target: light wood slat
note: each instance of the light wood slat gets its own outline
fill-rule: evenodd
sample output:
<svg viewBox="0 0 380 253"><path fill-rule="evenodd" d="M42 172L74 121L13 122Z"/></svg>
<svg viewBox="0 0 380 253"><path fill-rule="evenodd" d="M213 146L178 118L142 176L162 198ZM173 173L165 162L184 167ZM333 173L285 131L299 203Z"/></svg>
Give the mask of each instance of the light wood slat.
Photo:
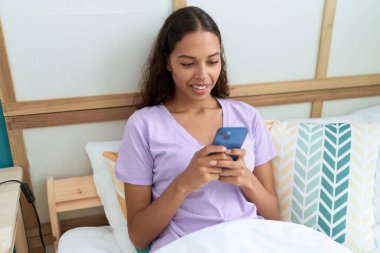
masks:
<svg viewBox="0 0 380 253"><path fill-rule="evenodd" d="M28 253L28 247L27 240L23 218L20 206L18 209L17 219L18 223L18 224L16 228L16 232L15 243L16 252L21 253Z"/></svg>
<svg viewBox="0 0 380 253"><path fill-rule="evenodd" d="M47 177L47 196L49 212L49 215L51 223L51 232L53 236L53 238L54 248L57 249L58 245L58 240L61 234L61 232L59 220L56 205L55 194L49 194L55 192L54 187L54 181L52 176Z"/></svg>
<svg viewBox="0 0 380 253"><path fill-rule="evenodd" d="M309 114L311 118L317 118L321 117L323 108L323 101L315 101L311 102L311 107L310 114Z"/></svg>
<svg viewBox="0 0 380 253"><path fill-rule="evenodd" d="M4 103L15 102L16 100L11 72L9 64L7 51L6 48L6 44L4 36L1 21L0 19L0 94L2 103Z"/></svg>
<svg viewBox="0 0 380 253"><path fill-rule="evenodd" d="M84 209L94 207L100 207L102 204L97 192L92 174L87 176L59 179L54 180L53 176L49 176L46 181L48 201L50 221L51 223L51 230L54 240L54 246L56 250L58 246L58 241L61 235L61 227L58 215L59 213L68 211Z"/></svg>
<svg viewBox="0 0 380 253"><path fill-rule="evenodd" d="M102 206L100 199L98 196L95 185L93 180L93 176L85 176L81 177L70 178L66 179L54 180L54 196L56 207L56 212L62 212L81 209Z"/></svg>
<svg viewBox="0 0 380 253"><path fill-rule="evenodd" d="M173 0L173 11L175 11L179 9L187 6L187 1L185 0Z"/></svg>
<svg viewBox="0 0 380 253"><path fill-rule="evenodd" d="M46 127L62 125L97 122L117 120L125 120L137 109L134 107L122 107L120 108L110 108L94 110L68 112L64 112L44 114L7 117L6 121L9 129L21 129L41 127ZM276 94L262 95L255 95L235 97L231 98L246 102L254 106L262 106L286 104L300 103L313 101L330 100L350 98L376 96L380 96L380 85L373 85L354 88L337 89L317 91L292 92Z"/></svg>
<svg viewBox="0 0 380 253"><path fill-rule="evenodd" d="M94 183L93 176L84 176L80 177L61 179L54 179L54 198L56 203L64 202L68 201L79 200L90 198L98 197L97 191Z"/></svg>
<svg viewBox="0 0 380 253"><path fill-rule="evenodd" d="M17 166L22 168L23 172L23 181L29 184L30 189L33 190L33 188L31 184L31 180L29 170L29 163L27 157L25 148L24 143L23 133L22 130L16 130L8 128L8 135L11 153L14 166Z"/></svg>
<svg viewBox="0 0 380 253"><path fill-rule="evenodd" d="M236 100L243 101L254 106L260 106L281 105L297 103L304 103L312 101L325 100L331 100L351 98L365 97L376 96L380 96L380 85L375 86L363 87L356 88L342 89L329 90L325 91L301 92L270 95L265 95L251 96L241 97L235 98Z"/></svg>
<svg viewBox="0 0 380 253"><path fill-rule="evenodd" d="M29 165L25 149L24 140L22 130L14 130L7 128L10 147L11 152L14 166L22 167L23 173L23 181L27 183L33 192L33 187L31 181L29 170ZM33 208L27 201L24 195L22 194L20 199L20 203L23 215L24 221L24 225L26 229L28 228L35 227L37 224Z"/></svg>
<svg viewBox="0 0 380 253"><path fill-rule="evenodd" d="M98 96L70 98L30 101L11 103L4 103L3 108L5 117L22 115L41 114L46 113L72 111L76 111L93 109L119 107L132 106L134 97L137 93L131 93L127 94L121 94ZM313 91L318 90L355 87L374 85L380 84L380 74L368 75L346 77L339 77L316 80L314 79L265 83L238 85L231 85L231 97L233 98L242 96L272 94L281 94L291 92L299 92L311 90Z"/></svg>
<svg viewBox="0 0 380 253"><path fill-rule="evenodd" d="M322 23L320 41L316 73L316 78L323 78L327 77L328 66L329 60L330 52L334 22L335 15L336 9L336 0L325 0L324 11Z"/></svg>
<svg viewBox="0 0 380 253"><path fill-rule="evenodd" d="M320 118L322 114L322 112L323 102L321 101L314 101L313 103L312 101L311 110L310 117L313 118Z"/></svg>
<svg viewBox="0 0 380 253"><path fill-rule="evenodd" d="M346 77L337 77L321 79L317 79L301 80L267 83L239 85L235 85L231 87L231 97L247 96L251 95L278 94L293 92L303 92L321 90L331 90L339 88L345 88L367 86L380 84L380 74L375 74L371 75L354 76Z"/></svg>
<svg viewBox="0 0 380 253"><path fill-rule="evenodd" d="M131 93L123 94L116 94L108 95L92 96L69 98L58 99L54 99L31 101L23 101L11 103L5 103L3 108L4 116L28 115L35 114L57 112L73 111L82 110L86 110L102 108L109 108L133 105L133 99L137 93Z"/></svg>
<svg viewBox="0 0 380 253"><path fill-rule="evenodd" d="M136 110L135 107L119 107L117 108L110 108L94 110L90 110L67 112L50 113L44 114L30 115L10 117L6 117L6 122L7 126L11 129L24 129L31 128L46 127L66 125L82 123L89 123L109 121L126 119Z"/></svg>
<svg viewBox="0 0 380 253"><path fill-rule="evenodd" d="M321 29L320 42L318 55L316 73L316 79L326 78L328 69L332 36L334 24L334 20L336 9L336 0L325 0L324 6L324 10ZM312 118L321 117L323 108L323 101L313 101L311 104L311 110L310 115Z"/></svg>
<svg viewBox="0 0 380 253"><path fill-rule="evenodd" d="M68 201L59 203L56 203L56 208L57 212L63 212L75 210L80 210L85 208L89 208L102 206L101 199L100 201L99 197L90 197L92 198L88 198L79 200Z"/></svg>

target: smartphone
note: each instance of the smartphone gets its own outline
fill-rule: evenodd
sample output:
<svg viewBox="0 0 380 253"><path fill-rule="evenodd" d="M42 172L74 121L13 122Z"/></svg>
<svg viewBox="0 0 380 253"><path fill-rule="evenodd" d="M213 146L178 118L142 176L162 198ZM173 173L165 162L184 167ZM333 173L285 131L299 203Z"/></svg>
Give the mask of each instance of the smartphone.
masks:
<svg viewBox="0 0 380 253"><path fill-rule="evenodd" d="M228 149L231 149L236 148L240 149L246 137L248 130L246 127L224 127L218 129L215 137L213 143L213 145L220 145L224 146ZM232 156L233 160L237 160L237 156Z"/></svg>

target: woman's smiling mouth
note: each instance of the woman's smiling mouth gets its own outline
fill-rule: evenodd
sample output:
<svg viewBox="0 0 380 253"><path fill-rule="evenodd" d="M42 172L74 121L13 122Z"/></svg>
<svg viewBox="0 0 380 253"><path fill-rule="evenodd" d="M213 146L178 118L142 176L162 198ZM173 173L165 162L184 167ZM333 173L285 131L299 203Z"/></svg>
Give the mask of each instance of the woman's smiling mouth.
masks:
<svg viewBox="0 0 380 253"><path fill-rule="evenodd" d="M209 85L201 85L197 84L199 85L189 85L191 86L193 91L195 92L193 93L199 94L203 94L207 92L208 90Z"/></svg>

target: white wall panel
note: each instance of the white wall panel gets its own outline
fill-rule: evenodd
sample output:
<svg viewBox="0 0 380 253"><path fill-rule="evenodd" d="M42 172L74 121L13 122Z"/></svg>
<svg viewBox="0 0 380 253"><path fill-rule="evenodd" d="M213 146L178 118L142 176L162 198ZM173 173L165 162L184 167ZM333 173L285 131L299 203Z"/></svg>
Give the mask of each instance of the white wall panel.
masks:
<svg viewBox="0 0 380 253"><path fill-rule="evenodd" d="M324 103L323 114L322 112L322 117L326 117L343 115L355 111L373 106L378 105L380 105L380 96L373 96L375 97L363 98L345 99L339 100L327 101Z"/></svg>
<svg viewBox="0 0 380 253"><path fill-rule="evenodd" d="M310 110L311 106L310 103L300 103L298 104L281 105L271 106L265 106L256 108L258 109L258 110L265 120L285 120L294 119L305 118L309 118Z"/></svg>
<svg viewBox="0 0 380 253"><path fill-rule="evenodd" d="M334 24L334 28L329 63L328 76L342 76L380 73L380 1L376 0L341 0L337 2L337 7Z"/></svg>
<svg viewBox="0 0 380 253"><path fill-rule="evenodd" d="M323 0L292 0L288 1L278 0L263 1L259 0L244 1L212 0L205 1L199 0L189 0L188 5L198 6L206 10L216 21L222 33L227 60L230 82L234 84L285 80L310 79L315 77L316 61L318 52L321 23L323 11Z"/></svg>
<svg viewBox="0 0 380 253"><path fill-rule="evenodd" d="M1 14L17 100L31 100L130 92L137 91L141 73L141 69L148 55L155 36L164 19L171 11L171 1L123 1L112 1L109 6L105 8L107 1L69 1L66 5L65 1L21 1L1 1ZM30 11L22 5L31 6Z"/></svg>

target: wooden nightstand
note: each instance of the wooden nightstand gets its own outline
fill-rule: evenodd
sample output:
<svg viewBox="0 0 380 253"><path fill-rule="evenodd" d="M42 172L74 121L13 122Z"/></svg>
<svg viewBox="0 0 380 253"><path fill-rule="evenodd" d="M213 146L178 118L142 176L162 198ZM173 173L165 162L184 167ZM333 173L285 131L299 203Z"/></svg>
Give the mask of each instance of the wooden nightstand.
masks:
<svg viewBox="0 0 380 253"><path fill-rule="evenodd" d="M0 185L0 253L12 253L15 245L16 247L17 253L27 253L28 249L25 231L19 201L21 189L20 188L20 183L11 182ZM11 180L17 180L22 181L22 169L19 167L13 167L9 168L0 169L0 182Z"/></svg>

